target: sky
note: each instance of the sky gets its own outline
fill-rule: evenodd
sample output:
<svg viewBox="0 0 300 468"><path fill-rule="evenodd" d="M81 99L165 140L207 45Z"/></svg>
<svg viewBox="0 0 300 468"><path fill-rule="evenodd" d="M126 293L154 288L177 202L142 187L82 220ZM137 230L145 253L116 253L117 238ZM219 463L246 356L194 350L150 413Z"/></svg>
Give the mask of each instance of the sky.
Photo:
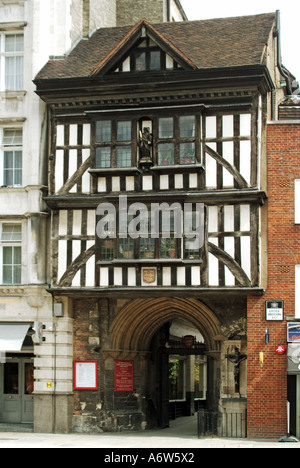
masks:
<svg viewBox="0 0 300 468"><path fill-rule="evenodd" d="M254 0L250 1L240 0L213 0L204 2L203 0L181 0L181 3L189 20L198 20L225 17L229 17L251 15L274 12L279 9L281 16L281 35L282 63L296 78L300 82L300 54L299 50L300 42L300 0Z"/></svg>

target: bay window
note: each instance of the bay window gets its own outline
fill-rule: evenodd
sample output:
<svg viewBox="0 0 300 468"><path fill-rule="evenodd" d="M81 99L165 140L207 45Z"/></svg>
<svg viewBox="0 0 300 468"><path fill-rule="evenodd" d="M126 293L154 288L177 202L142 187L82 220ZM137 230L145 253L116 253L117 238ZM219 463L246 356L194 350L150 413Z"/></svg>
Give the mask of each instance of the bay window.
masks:
<svg viewBox="0 0 300 468"><path fill-rule="evenodd" d="M135 167L138 152L139 142L139 136L146 127L151 135L152 142L150 146L151 157L153 161L153 167L163 168L164 167L200 164L201 154L200 121L200 115L181 115L183 116L152 117L137 118L130 120L110 120L106 119L95 122L95 168L100 170L118 168L130 168Z"/></svg>

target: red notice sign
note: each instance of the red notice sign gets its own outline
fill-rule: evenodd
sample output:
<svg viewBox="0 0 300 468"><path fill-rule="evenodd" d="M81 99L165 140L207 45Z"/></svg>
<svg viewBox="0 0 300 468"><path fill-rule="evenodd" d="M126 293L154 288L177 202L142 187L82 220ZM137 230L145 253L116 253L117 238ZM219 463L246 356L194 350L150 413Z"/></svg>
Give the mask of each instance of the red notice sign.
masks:
<svg viewBox="0 0 300 468"><path fill-rule="evenodd" d="M115 360L115 392L134 392L134 361Z"/></svg>

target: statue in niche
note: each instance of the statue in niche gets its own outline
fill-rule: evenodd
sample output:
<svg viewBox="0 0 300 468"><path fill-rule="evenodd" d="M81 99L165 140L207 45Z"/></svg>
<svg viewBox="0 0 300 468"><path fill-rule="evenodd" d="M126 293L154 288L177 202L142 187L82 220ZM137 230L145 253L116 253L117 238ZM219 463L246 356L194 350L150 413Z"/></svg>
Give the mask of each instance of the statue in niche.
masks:
<svg viewBox="0 0 300 468"><path fill-rule="evenodd" d="M238 348L235 348L235 353L231 355L228 354L224 356L227 359L234 365L234 374L235 388L235 392L238 393L240 392L240 363L247 359L247 355L245 355L241 354Z"/></svg>
<svg viewBox="0 0 300 468"><path fill-rule="evenodd" d="M150 167L153 166L152 147L153 147L153 136L151 132L150 134L150 129L149 127L145 127L144 126L143 131L139 131L139 136L138 145L140 149L140 164L141 168L147 171L150 170Z"/></svg>

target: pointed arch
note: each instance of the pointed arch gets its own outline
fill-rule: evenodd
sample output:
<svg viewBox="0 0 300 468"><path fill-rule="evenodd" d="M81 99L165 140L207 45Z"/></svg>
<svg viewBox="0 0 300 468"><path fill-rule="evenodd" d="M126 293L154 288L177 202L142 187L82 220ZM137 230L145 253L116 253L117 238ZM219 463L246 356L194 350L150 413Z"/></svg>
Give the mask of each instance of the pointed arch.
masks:
<svg viewBox="0 0 300 468"><path fill-rule="evenodd" d="M152 299L147 300L139 299L131 302L124 307L116 318L111 326L110 331L112 335L112 349L128 351L148 351L153 336L164 324L177 318L185 319L194 325L200 332L204 338L207 347L209 351L218 351L220 346L219 340L222 335L219 322L216 316L209 308L199 301L195 299L171 298Z"/></svg>

